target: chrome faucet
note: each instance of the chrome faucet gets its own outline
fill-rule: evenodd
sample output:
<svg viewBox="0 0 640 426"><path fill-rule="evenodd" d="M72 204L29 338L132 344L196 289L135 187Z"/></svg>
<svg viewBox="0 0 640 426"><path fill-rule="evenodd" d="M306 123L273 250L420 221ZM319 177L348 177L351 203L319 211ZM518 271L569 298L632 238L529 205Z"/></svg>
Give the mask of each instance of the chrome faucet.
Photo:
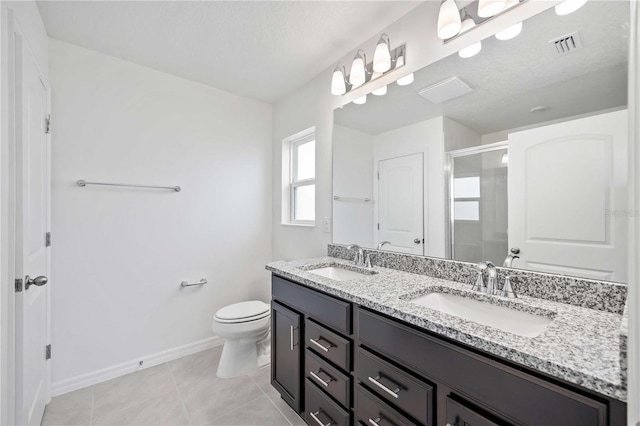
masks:
<svg viewBox="0 0 640 426"><path fill-rule="evenodd" d="M380 242L377 247L377 250L382 250L382 247L387 244L392 244L390 243L392 242L384 240L386 241L384 241Z"/></svg>
<svg viewBox="0 0 640 426"><path fill-rule="evenodd" d="M497 270L495 265L492 262L488 261L486 262L487 266L488 280L487 282L486 293L491 295L495 294L498 290L497 283Z"/></svg>
<svg viewBox="0 0 640 426"><path fill-rule="evenodd" d="M515 279L526 278L522 275L506 275L505 282L502 289L497 294L500 296L510 298L516 298L518 297L512 285L512 281Z"/></svg>
<svg viewBox="0 0 640 426"><path fill-rule="evenodd" d="M484 261L477 264L478 272L478 276L472 290L494 295L497 291L497 270L495 266L492 262L488 261ZM484 283L483 274L486 269L488 276L487 286Z"/></svg>
<svg viewBox="0 0 640 426"><path fill-rule="evenodd" d="M476 265L478 269L478 275L474 285L473 284L472 291L482 292L486 292L486 288L483 277L484 270L486 270L487 266L486 262L481 262Z"/></svg>
<svg viewBox="0 0 640 426"><path fill-rule="evenodd" d="M364 250L360 246L356 244L352 244L352 245L347 246L347 250L357 250L354 259L354 265L359 266L363 266L364 264Z"/></svg>
<svg viewBox="0 0 640 426"><path fill-rule="evenodd" d="M511 268L514 260L519 258L518 254L520 253L520 249L516 247L510 249L510 252L505 259L504 264L503 262L503 267L507 267Z"/></svg>

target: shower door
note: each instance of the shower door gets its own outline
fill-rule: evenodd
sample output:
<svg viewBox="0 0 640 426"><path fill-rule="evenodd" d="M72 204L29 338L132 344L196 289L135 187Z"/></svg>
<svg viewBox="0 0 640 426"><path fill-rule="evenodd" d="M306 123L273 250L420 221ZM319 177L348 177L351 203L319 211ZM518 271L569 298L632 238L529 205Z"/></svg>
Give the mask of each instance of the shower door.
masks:
<svg viewBox="0 0 640 426"><path fill-rule="evenodd" d="M448 152L449 168L449 217L450 221L449 248L451 258L458 261L477 262L489 260L501 266L508 252L508 206L507 197L508 155L507 142L495 144Z"/></svg>

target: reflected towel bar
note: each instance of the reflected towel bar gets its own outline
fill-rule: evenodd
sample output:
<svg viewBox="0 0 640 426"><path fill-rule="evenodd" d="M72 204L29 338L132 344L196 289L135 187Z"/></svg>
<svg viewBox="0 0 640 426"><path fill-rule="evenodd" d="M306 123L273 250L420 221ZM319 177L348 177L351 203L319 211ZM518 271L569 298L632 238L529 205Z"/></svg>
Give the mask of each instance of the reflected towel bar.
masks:
<svg viewBox="0 0 640 426"><path fill-rule="evenodd" d="M208 283L207 279L203 278L198 282L194 283L190 283L187 281L182 281L180 285L182 286L180 287L186 287L204 285Z"/></svg>
<svg viewBox="0 0 640 426"><path fill-rule="evenodd" d="M172 190L176 192L181 192L181 186L162 186L140 185L130 184L108 183L94 182L90 182L83 180L78 180L77 185L81 187L85 187L87 185L99 185L106 186L129 187L140 188L163 189L167 189Z"/></svg>
<svg viewBox="0 0 640 426"><path fill-rule="evenodd" d="M337 201L348 201L365 202L369 202L372 200L369 198L355 198L349 197L333 196L333 199Z"/></svg>

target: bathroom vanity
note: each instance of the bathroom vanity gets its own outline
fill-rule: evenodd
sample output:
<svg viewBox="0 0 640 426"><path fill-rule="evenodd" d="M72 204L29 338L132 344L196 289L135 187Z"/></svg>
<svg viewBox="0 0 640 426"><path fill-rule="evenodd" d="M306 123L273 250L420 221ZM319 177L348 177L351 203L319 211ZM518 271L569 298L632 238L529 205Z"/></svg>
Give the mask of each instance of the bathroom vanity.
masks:
<svg viewBox="0 0 640 426"><path fill-rule="evenodd" d="M330 257L307 260L271 263L267 267L272 273L272 383L285 401L311 425L480 425L626 425L625 383L620 354L620 334L621 314L525 296L512 300L469 292L472 285L377 266L371 269L353 267L351 261ZM420 304L420 298L432 293L454 295L549 319L548 324L532 335L522 335L457 317ZM348 270L356 275L336 278L321 270Z"/></svg>

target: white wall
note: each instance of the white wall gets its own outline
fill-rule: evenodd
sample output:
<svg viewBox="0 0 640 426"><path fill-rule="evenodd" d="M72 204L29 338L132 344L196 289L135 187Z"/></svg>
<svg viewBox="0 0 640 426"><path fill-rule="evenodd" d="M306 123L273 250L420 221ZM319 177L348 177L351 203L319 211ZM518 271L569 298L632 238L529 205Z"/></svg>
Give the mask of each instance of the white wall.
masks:
<svg viewBox="0 0 640 426"><path fill-rule="evenodd" d="M0 6L0 217L0 424L15 424L14 415L15 402L14 397L15 383L13 359L15 344L13 332L14 326L14 271L15 267L14 248L14 223L13 206L15 165L13 131L13 113L11 101L14 93L14 83L8 71L14 66L11 44L13 30L18 30L27 41L44 76L48 80L48 40L45 29L36 5L34 1L1 1Z"/></svg>
<svg viewBox="0 0 640 426"><path fill-rule="evenodd" d="M269 300L269 276L263 267L271 258L271 158L272 106L54 40L50 44L50 68L53 97L53 193L52 197L53 271L56 281L53 290L53 386L55 394L128 365L133 366L150 355L210 339L212 315L223 305L251 298ZM76 180L182 186L182 191L152 190L76 186ZM208 286L180 289L181 280L197 281L204 276L209 282Z"/></svg>
<svg viewBox="0 0 640 426"><path fill-rule="evenodd" d="M424 169L424 221L425 255L439 257L445 257L445 206L444 151L444 139L443 116L382 133L374 136L374 156L375 172L377 172L378 162L382 160L402 156L418 153L423 153ZM374 221L378 223L377 210L374 210ZM377 178L374 182L374 193L377 193Z"/></svg>
<svg viewBox="0 0 640 426"><path fill-rule="evenodd" d="M282 139L312 126L316 126L316 218L329 217L332 210L331 187L331 142L333 122L333 109L349 102L371 90L391 82L404 75L422 68L457 51L468 44L491 36L498 31L554 6L558 1L539 0L526 2L446 44L436 37L437 13L440 2L427 1L388 27L378 31L390 35L392 48L407 43L407 61L406 66L341 97L330 95L331 67L324 70L318 76L274 106L273 159L274 170L282 170ZM281 173L274 173L273 184L274 191L273 214L273 256L277 259L290 259L317 256L326 254L326 245L331 242L331 235L322 232L320 219L316 223L316 227L294 227L281 224ZM362 48L371 56L379 36L375 36L362 46L357 46L340 60L345 64L349 64L358 48Z"/></svg>
<svg viewBox="0 0 640 426"><path fill-rule="evenodd" d="M335 125L333 137L333 196L356 198L368 198L373 201L373 173L374 168L373 153L373 136L366 133L343 126ZM347 201L333 201L333 242L339 244L357 244L363 247L374 247L373 230L373 212L375 207L373 202Z"/></svg>

